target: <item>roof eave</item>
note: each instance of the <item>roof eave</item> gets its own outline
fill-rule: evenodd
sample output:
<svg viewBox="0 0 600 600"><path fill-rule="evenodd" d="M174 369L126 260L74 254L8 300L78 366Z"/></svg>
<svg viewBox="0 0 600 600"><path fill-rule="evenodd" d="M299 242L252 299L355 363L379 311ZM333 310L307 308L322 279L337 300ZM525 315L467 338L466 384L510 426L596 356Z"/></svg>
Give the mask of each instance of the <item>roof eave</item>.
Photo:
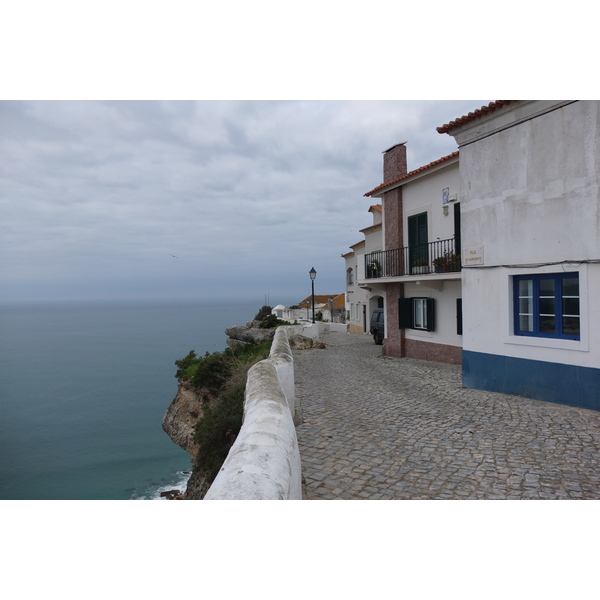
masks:
<svg viewBox="0 0 600 600"><path fill-rule="evenodd" d="M456 151L451 154L430 163L410 172L403 176L387 184L383 184L364 194L365 197L370 197L383 198L385 193L414 181L418 179L429 175L458 162L459 158L459 151Z"/></svg>

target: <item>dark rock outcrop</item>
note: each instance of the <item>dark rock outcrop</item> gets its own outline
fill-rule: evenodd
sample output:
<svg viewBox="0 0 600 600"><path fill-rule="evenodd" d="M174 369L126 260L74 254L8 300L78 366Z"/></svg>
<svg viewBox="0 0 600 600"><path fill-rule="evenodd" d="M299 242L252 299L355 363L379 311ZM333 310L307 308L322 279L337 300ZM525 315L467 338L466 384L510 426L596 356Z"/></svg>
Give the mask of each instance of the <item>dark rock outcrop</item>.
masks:
<svg viewBox="0 0 600 600"><path fill-rule="evenodd" d="M255 327L251 327L240 325L236 325L226 329L225 332L231 339L243 342L250 343L259 344L273 340L275 332L275 328L271 329L263 329Z"/></svg>

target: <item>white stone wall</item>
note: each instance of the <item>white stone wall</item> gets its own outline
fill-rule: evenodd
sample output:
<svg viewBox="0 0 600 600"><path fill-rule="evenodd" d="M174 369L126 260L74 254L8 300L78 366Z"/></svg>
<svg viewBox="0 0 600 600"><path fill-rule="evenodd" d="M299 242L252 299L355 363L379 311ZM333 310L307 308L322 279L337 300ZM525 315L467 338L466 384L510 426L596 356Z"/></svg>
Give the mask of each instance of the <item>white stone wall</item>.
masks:
<svg viewBox="0 0 600 600"><path fill-rule="evenodd" d="M483 246L485 266L573 260L600 256L600 102L583 102L573 103L460 148L463 240L463 246Z"/></svg>
<svg viewBox="0 0 600 600"><path fill-rule="evenodd" d="M460 146L463 261L470 247L482 263L463 270L463 306L464 350L598 368L600 361L600 265L579 263L585 259L600 259L600 103L583 101L567 105L531 119L539 110L551 108L551 103L532 102L519 104L516 110L498 111L503 119L522 119L521 123L498 132L500 118L485 118L456 137ZM513 296L512 275L569 272L574 270L580 272L581 316L581 341L514 336L513 328Z"/></svg>
<svg viewBox="0 0 600 600"><path fill-rule="evenodd" d="M289 345L287 328L281 326L276 332L269 359L259 362L250 369L247 380L244 410L244 421L239 434L214 482L205 496L205 500L222 500L227 499L250 500L302 499L300 454L293 420L294 410L294 377L293 356Z"/></svg>

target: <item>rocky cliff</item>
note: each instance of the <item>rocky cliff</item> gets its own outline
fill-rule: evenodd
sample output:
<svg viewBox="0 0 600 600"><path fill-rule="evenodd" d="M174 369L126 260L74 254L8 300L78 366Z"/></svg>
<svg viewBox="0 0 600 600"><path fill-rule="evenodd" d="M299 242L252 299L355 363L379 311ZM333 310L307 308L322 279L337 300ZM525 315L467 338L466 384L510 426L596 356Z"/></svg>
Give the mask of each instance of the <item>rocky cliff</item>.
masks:
<svg viewBox="0 0 600 600"><path fill-rule="evenodd" d="M185 382L180 381L177 394L165 413L162 423L163 430L167 433L173 442L189 453L192 462L196 460L198 449L194 441L195 426L198 420L203 413L203 398ZM198 467L194 466L192 474L188 482L187 489L184 495L184 499L201 499L209 488L210 483L206 481Z"/></svg>

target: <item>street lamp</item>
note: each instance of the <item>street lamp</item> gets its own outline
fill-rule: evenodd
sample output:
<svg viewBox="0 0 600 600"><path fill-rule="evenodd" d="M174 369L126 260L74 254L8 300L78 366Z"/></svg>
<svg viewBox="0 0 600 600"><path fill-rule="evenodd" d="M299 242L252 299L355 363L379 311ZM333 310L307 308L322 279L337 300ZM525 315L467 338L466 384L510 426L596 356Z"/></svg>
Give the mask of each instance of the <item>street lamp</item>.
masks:
<svg viewBox="0 0 600 600"><path fill-rule="evenodd" d="M314 282L317 273L313 266L310 271L309 274L311 279L312 289L312 322L314 325L315 321L315 313L314 292Z"/></svg>

